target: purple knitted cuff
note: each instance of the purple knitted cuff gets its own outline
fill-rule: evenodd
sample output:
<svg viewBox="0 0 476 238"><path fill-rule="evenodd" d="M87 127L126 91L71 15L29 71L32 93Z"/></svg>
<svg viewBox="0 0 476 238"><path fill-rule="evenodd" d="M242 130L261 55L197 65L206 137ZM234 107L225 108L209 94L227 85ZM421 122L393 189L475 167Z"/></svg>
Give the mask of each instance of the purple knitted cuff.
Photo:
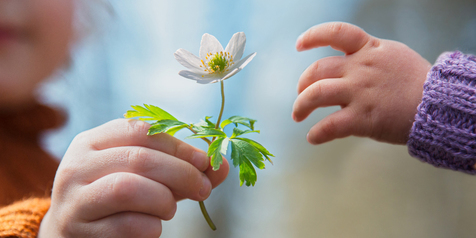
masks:
<svg viewBox="0 0 476 238"><path fill-rule="evenodd" d="M476 57L471 55L465 55L460 52L450 52L441 55L428 74L424 87L422 101L418 108L418 112L415 117L415 121L409 135L408 148L411 155L435 166L460 171L471 174L476 174L474 167L476 160Z"/></svg>

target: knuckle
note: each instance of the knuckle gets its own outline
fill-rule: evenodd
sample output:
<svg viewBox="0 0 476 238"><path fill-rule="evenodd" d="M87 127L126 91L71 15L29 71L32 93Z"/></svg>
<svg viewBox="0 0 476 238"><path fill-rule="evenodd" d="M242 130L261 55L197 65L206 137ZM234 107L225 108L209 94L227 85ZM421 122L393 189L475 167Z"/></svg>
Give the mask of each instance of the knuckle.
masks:
<svg viewBox="0 0 476 238"><path fill-rule="evenodd" d="M170 155L171 155L175 157L177 157L178 154L180 150L179 151L180 147L179 149L179 143L170 143L169 148Z"/></svg>
<svg viewBox="0 0 476 238"><path fill-rule="evenodd" d="M58 168L55 176L54 185L54 190L61 190L72 185L84 182L84 168L87 168L89 161L94 160L95 156L94 152L89 151L85 151L78 154L76 151L67 151L60 164Z"/></svg>
<svg viewBox="0 0 476 238"><path fill-rule="evenodd" d="M335 134L337 126L336 121L332 119L329 119L324 122L321 127L321 133L327 138L333 138Z"/></svg>
<svg viewBox="0 0 476 238"><path fill-rule="evenodd" d="M162 232L162 225L160 219L150 219L144 220L143 215L130 212L126 212L128 213L123 214L120 219L118 223L116 223L117 233L121 235L121 237L159 237Z"/></svg>
<svg viewBox="0 0 476 238"><path fill-rule="evenodd" d="M132 135L146 135L150 126L148 123L140 120L131 120L121 119L122 122L127 124L125 126L128 133Z"/></svg>
<svg viewBox="0 0 476 238"><path fill-rule="evenodd" d="M332 22L327 25L327 33L333 38L337 36L342 33L345 28L346 24L341 22Z"/></svg>
<svg viewBox="0 0 476 238"><path fill-rule="evenodd" d="M365 130L363 130L359 132L361 135L366 136L370 135L371 132L374 126L375 121L374 118L374 112L373 114L375 107L372 105L367 105L363 108L362 117L363 115L363 120L364 128L368 128Z"/></svg>
<svg viewBox="0 0 476 238"><path fill-rule="evenodd" d="M352 115L354 119L354 121L359 123L359 126L354 128L354 135L359 136L367 137L371 135L374 121L373 115L374 110L374 106L367 104L368 105L363 105L359 107L352 110Z"/></svg>
<svg viewBox="0 0 476 238"><path fill-rule="evenodd" d="M187 159L185 160L190 161L193 155L194 150L192 148L189 144L184 143L180 141L177 142L179 143L175 143L175 151L174 156L180 158Z"/></svg>
<svg viewBox="0 0 476 238"><path fill-rule="evenodd" d="M304 44L308 42L309 42L310 38L310 37L313 33L314 32L316 27L313 27L303 33L302 36L302 43Z"/></svg>
<svg viewBox="0 0 476 238"><path fill-rule="evenodd" d="M90 135L91 133L89 129L88 131L84 131L76 135L73 139L71 143L73 145L78 146L82 146L89 145L90 143Z"/></svg>
<svg viewBox="0 0 476 238"><path fill-rule="evenodd" d="M374 48L378 48L381 44L381 40L375 37L370 37L367 43L370 47Z"/></svg>
<svg viewBox="0 0 476 238"><path fill-rule="evenodd" d="M311 74L312 76L316 76L318 74L320 67L322 61L321 60L319 61L314 62L311 66Z"/></svg>
<svg viewBox="0 0 476 238"><path fill-rule="evenodd" d="M126 166L136 172L145 171L149 169L152 165L153 160L152 155L150 155L149 151L142 147L133 147L129 149L128 148L125 158L125 162Z"/></svg>
<svg viewBox="0 0 476 238"><path fill-rule="evenodd" d="M54 184L56 188L63 187L71 181L73 181L76 173L77 173L78 169L73 165L69 164L62 164L58 169L56 174L55 183L56 184Z"/></svg>
<svg viewBox="0 0 476 238"><path fill-rule="evenodd" d="M140 224L141 220L137 219L136 215L132 213L127 213L129 214L124 214L119 221L117 225L118 232L126 237L138 237L142 236L143 231L142 230L143 224Z"/></svg>
<svg viewBox="0 0 476 238"><path fill-rule="evenodd" d="M315 100L319 98L322 94L322 84L317 82L313 84L309 91L309 97L311 100Z"/></svg>
<svg viewBox="0 0 476 238"><path fill-rule="evenodd" d="M137 188L135 179L131 176L127 176L124 174L116 174L110 179L112 180L109 184L109 189L110 195L112 200L117 202L121 204L127 203L131 201L136 193Z"/></svg>

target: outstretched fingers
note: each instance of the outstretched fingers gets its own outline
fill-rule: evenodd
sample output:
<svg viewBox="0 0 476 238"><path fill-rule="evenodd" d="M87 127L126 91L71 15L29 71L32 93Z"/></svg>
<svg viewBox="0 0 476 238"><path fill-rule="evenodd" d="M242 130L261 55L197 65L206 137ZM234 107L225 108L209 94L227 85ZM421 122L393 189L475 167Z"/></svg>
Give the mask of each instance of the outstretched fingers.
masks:
<svg viewBox="0 0 476 238"><path fill-rule="evenodd" d="M330 46L335 49L343 52L347 54L351 54L356 52L359 50L370 40L371 36L367 34L364 30L354 25L341 22L332 22L320 24L311 28L302 34L298 39L296 43L296 50L301 51L308 50L314 48L326 46Z"/></svg>
<svg viewBox="0 0 476 238"><path fill-rule="evenodd" d="M309 86L315 82L322 79L331 78L341 78L344 74L345 57L339 56L333 56L331 57L327 57L319 60L310 65L301 75L299 79L297 89L299 94L303 91Z"/></svg>
<svg viewBox="0 0 476 238"><path fill-rule="evenodd" d="M316 82L310 85L303 90L298 96L293 106L292 116L295 121L299 122L303 120L309 116L314 110L320 107L337 106L335 105L345 106L350 102L351 98L351 94L350 90L349 85L344 79L340 78L334 78L330 79L323 79Z"/></svg>
<svg viewBox="0 0 476 238"><path fill-rule="evenodd" d="M320 144L331 141L335 139L347 137L352 135L356 135L360 134L357 130L363 122L360 117L356 115L351 107L346 107L326 117L317 123L312 127L307 135L307 139L309 143L314 144Z"/></svg>

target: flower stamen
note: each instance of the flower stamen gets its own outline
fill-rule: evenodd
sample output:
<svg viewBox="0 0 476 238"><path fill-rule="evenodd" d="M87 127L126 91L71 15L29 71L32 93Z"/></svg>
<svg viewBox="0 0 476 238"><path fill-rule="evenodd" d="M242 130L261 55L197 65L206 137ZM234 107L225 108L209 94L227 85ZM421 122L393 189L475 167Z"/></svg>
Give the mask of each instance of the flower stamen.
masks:
<svg viewBox="0 0 476 238"><path fill-rule="evenodd" d="M233 56L228 52L225 52L222 51L218 52L214 53L216 54L208 53L207 53L205 58L206 62L202 59L200 67L204 68L204 71L208 72L209 74L220 73L226 72L230 66L234 64L233 60ZM201 76L204 77L204 75Z"/></svg>

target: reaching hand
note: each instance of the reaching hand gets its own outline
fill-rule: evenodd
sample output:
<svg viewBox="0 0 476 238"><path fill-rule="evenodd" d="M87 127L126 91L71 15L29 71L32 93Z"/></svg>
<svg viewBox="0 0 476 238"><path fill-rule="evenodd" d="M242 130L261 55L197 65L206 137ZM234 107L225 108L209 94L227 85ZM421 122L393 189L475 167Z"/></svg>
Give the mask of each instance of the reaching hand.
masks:
<svg viewBox="0 0 476 238"><path fill-rule="evenodd" d="M305 119L311 112L320 107L334 106L339 105L342 109L317 122L310 130L306 139L313 144L318 144L353 135L371 138L380 141L399 144L405 144L415 116L418 106L421 101L423 88L427 73L431 67L430 63L404 44L394 41L379 39L368 34L358 27L350 24L338 22L316 25L302 34L297 41L296 46L298 52L324 46L330 46L335 49L344 52L346 56L336 56L320 59L307 68L300 77L298 85L298 96L294 104L292 116L295 121L299 122Z"/></svg>

